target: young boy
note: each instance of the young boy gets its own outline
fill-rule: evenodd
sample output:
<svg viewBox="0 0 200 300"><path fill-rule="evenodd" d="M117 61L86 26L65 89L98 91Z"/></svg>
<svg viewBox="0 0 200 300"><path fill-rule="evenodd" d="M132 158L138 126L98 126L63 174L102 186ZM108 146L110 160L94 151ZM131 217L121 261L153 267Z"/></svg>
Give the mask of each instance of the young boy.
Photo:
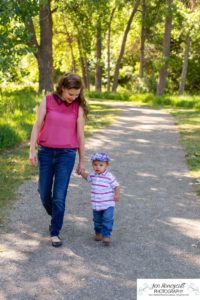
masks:
<svg viewBox="0 0 200 300"><path fill-rule="evenodd" d="M105 153L94 153L91 158L93 170L95 170L90 173L84 171L80 175L87 180L91 185L91 201L93 212L93 217L95 234L95 241L103 241L104 246L109 246L111 241L111 234L113 225L114 217L114 210L115 202L118 202L120 197L120 189L119 184L116 180L114 176L107 170L109 163L109 156Z"/></svg>

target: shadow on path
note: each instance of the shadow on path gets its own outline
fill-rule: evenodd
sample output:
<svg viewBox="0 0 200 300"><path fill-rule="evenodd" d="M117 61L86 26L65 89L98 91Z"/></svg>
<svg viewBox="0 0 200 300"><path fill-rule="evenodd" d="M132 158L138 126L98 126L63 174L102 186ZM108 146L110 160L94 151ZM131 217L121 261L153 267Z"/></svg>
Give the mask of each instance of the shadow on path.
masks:
<svg viewBox="0 0 200 300"><path fill-rule="evenodd" d="M25 182L20 189L21 199L13 209L9 222L3 230L0 243L0 299L18 299L22 300L37 299L70 299L96 300L117 299L121 300L130 299L136 300L136 278L200 278L200 250L192 246L199 237L200 223L200 202L198 197L194 194L190 179L187 175L184 154L179 144L179 136L172 117L162 112L144 108L136 108L128 106L115 124L97 133L87 141L88 171L90 167L90 155L96 151L107 151L111 158L111 171L117 176L122 188L121 202L116 206L115 222L112 245L108 248L103 247L101 243L92 241L93 230L91 216L89 185L77 176L73 175L68 196L64 227L62 233L64 244L62 248L56 249L50 246L48 235L48 221L40 203L37 193L37 182Z"/></svg>

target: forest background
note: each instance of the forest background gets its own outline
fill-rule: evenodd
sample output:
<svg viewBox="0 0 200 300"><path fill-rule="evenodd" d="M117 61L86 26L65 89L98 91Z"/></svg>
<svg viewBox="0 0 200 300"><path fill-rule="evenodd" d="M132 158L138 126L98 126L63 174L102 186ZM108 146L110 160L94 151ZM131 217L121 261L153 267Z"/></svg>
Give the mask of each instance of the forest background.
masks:
<svg viewBox="0 0 200 300"><path fill-rule="evenodd" d="M153 92L158 94L179 92L180 94L186 91L193 93L199 90L200 80L200 0L99 0L29 0L19 1L1 0L0 17L0 23L1 29L0 33L1 43L0 52L1 82L2 86L10 82L27 83L31 84L39 82L38 91L51 91L58 76L64 72L77 72L82 74L86 88L90 90L94 86L96 91L105 90L109 91L126 90L133 92Z"/></svg>
<svg viewBox="0 0 200 300"><path fill-rule="evenodd" d="M200 175L200 149L198 137L200 132L199 119L200 97L198 96L200 85L200 0L76 0L0 0L0 143L1 159L0 163L1 173L0 178L4 185L0 187L1 196L6 202L10 196L8 189L22 179L30 176L30 171L27 165L27 143L24 147L21 143L29 138L31 129L35 116L35 108L45 93L52 91L59 76L66 72L73 72L81 74L89 98L119 99L129 101L141 101L153 105L166 105L171 108L180 107L174 113L181 130L185 144L188 162L196 177ZM116 112L109 107L91 102L90 107L92 114L85 131L103 126L110 122ZM15 145L22 145L18 148L12 149Z"/></svg>

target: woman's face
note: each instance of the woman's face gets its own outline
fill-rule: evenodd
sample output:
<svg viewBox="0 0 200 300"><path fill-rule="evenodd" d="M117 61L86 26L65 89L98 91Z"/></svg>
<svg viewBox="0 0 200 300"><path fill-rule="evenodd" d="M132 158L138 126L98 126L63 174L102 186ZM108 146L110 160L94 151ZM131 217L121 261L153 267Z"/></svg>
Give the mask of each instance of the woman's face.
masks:
<svg viewBox="0 0 200 300"><path fill-rule="evenodd" d="M70 104L71 103L78 98L78 97L80 93L81 89L73 89L75 88L69 89L63 88L62 90L62 94L61 96L63 100Z"/></svg>

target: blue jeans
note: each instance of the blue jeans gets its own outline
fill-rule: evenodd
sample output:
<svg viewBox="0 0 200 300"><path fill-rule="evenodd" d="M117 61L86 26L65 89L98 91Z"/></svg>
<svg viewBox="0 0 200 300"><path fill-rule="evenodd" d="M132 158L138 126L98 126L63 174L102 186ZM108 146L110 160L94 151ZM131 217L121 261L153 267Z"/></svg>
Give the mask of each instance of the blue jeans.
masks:
<svg viewBox="0 0 200 300"><path fill-rule="evenodd" d="M109 237L111 236L114 220L114 207L110 207L106 209L99 211L93 210L93 214L94 228L96 234L100 234L100 233L105 237Z"/></svg>
<svg viewBox="0 0 200 300"><path fill-rule="evenodd" d="M76 149L66 148L62 149L56 148L51 148L40 146L38 146L38 152L39 174L39 184L38 189L42 203L47 212L51 217L51 236L58 236L63 224L64 215L65 209L65 201L70 178L74 166L76 154Z"/></svg>

